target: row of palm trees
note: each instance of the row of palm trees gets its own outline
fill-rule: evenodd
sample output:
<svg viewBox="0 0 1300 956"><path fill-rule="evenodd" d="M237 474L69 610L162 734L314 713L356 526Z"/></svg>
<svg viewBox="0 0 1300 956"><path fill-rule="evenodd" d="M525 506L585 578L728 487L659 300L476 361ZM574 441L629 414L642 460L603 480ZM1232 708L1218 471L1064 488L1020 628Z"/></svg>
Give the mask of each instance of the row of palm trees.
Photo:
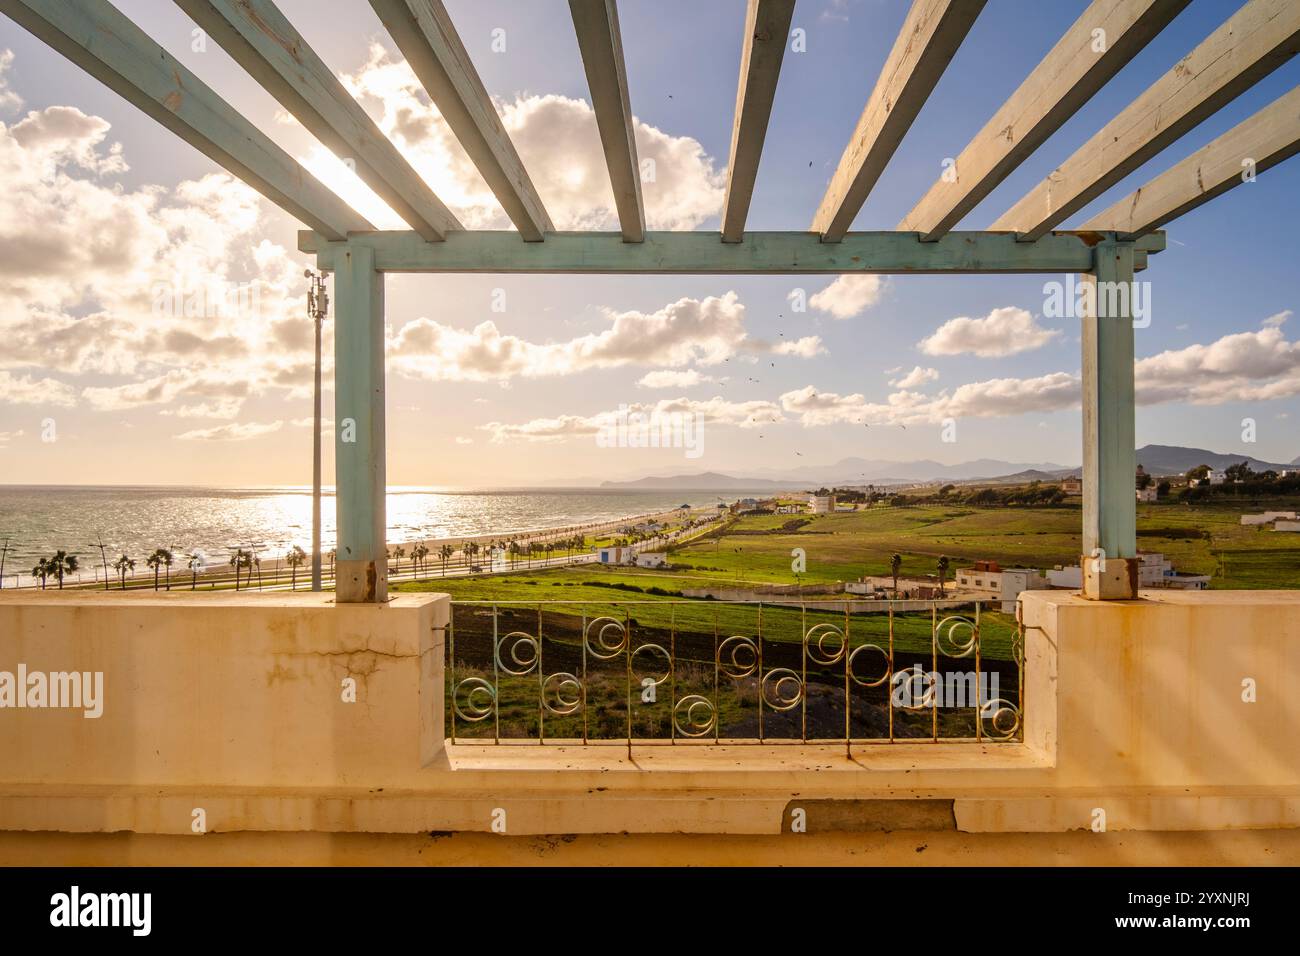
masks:
<svg viewBox="0 0 1300 956"><path fill-rule="evenodd" d="M487 542L467 541L459 549L447 542L437 548L436 557L440 563L442 576L446 575L448 565L459 550L468 566L474 567L480 555L504 555L514 568L521 561L526 561L529 567L534 560L550 560L556 552L563 551L569 557L586 548L586 536L580 533L571 536L525 541L514 538L505 538ZM413 546L408 553L405 546L399 545L389 550L389 558L394 562L393 573L401 574L403 558L411 557L411 571L418 577L428 571L428 557L436 553L421 542Z"/></svg>
<svg viewBox="0 0 1300 956"><path fill-rule="evenodd" d="M942 597L945 592L945 579L951 564L947 555L942 555L937 559L936 566L938 574L939 593ZM897 600L899 589L898 585L903 559L902 555L898 553L893 553L890 560L891 573L893 580L894 596Z"/></svg>

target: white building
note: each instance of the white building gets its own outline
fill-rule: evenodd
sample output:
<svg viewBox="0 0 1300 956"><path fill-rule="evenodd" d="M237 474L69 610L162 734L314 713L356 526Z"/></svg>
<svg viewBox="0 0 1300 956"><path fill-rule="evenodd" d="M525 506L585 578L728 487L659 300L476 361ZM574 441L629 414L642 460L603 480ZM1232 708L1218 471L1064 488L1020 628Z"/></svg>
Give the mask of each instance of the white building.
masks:
<svg viewBox="0 0 1300 956"><path fill-rule="evenodd" d="M637 554L635 559L637 567L648 568L660 568L666 566L666 554L663 552L642 552Z"/></svg>
<svg viewBox="0 0 1300 956"><path fill-rule="evenodd" d="M824 514L833 513L836 509L836 499L834 495L811 495L809 498L809 505L813 514Z"/></svg>
<svg viewBox="0 0 1300 956"><path fill-rule="evenodd" d="M1082 570L1079 565L1072 566L1058 566L1047 571L1046 575L1049 585L1053 588L1077 590L1082 588Z"/></svg>
<svg viewBox="0 0 1300 956"><path fill-rule="evenodd" d="M1226 473L1223 471L1210 470L1207 476L1211 485L1226 483Z"/></svg>
<svg viewBox="0 0 1300 956"><path fill-rule="evenodd" d="M1288 532L1300 532L1300 522L1296 521L1283 520L1279 520L1274 523L1273 528L1275 531Z"/></svg>
<svg viewBox="0 0 1300 956"><path fill-rule="evenodd" d="M1047 577L1038 569L1018 568L1011 568L1002 570L1000 577L999 595L1002 601L1001 610L1005 613L1015 613L1018 595L1026 590L1047 589L1051 586Z"/></svg>
<svg viewBox="0 0 1300 956"><path fill-rule="evenodd" d="M1139 588L1205 589L1209 585L1210 576L1185 574L1175 571L1161 552L1139 552ZM1082 570L1078 565L1055 568L1046 572L1046 577L1051 587L1075 590L1082 589Z"/></svg>
<svg viewBox="0 0 1300 956"><path fill-rule="evenodd" d="M629 561L632 553L630 548L625 546L608 546L599 548L598 552L599 558L599 563L606 564L623 564Z"/></svg>
<svg viewBox="0 0 1300 956"><path fill-rule="evenodd" d="M1136 490L1136 500L1139 502L1158 502L1158 493L1156 485L1152 484L1146 488Z"/></svg>
<svg viewBox="0 0 1300 956"><path fill-rule="evenodd" d="M1297 513L1293 511L1267 511L1257 514L1245 514L1240 517L1240 524L1244 526L1265 525L1281 519L1293 522L1297 517Z"/></svg>

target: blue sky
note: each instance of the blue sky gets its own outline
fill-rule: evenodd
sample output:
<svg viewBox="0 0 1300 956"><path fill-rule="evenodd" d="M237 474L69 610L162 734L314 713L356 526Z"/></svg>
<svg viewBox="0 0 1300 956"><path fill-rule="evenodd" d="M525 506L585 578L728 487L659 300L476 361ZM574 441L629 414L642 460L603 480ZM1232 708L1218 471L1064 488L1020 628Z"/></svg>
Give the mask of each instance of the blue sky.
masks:
<svg viewBox="0 0 1300 956"><path fill-rule="evenodd" d="M1033 400L1033 383L1079 371L1078 320L1042 318L1044 277L894 277L852 316L792 311L787 297L796 286L814 296L831 277L402 277L388 279L390 480L393 484L480 485L707 470L737 473L847 457L1079 462L1079 413L1071 402ZM22 331L21 346L0 363L0 464L4 481L303 483L310 477L309 397L302 387L302 258L294 250L294 223L267 203L240 199L211 177L220 169L4 18L0 20L0 51L13 51L4 73L10 148L31 152L49 139L14 132L30 113L69 106L108 125L74 124L78 141L56 156L20 157L38 181L0 220L0 236L12 246L48 220L53 235L72 235L77 222L131 251L118 257L60 246L33 269L50 271L48 282L0 272L0 320ZM1300 167L1293 159L1169 226L1169 247L1141 277L1152 282L1152 325L1136 331L1140 373L1159 380L1161 401L1138 409L1138 441L1199 446L1286 462L1299 455L1300 355L1295 310ZM716 230L711 198L727 161L744 11L742 0L624 0L620 8L633 112L660 135L662 183L645 185L648 214ZM750 229L806 229L907 11L902 0L800 0L793 23L807 32L807 53L787 53L749 221ZM892 229L1084 8L1085 2L991 0L857 219L855 229ZM448 2L448 7L488 89L520 124L516 140L539 184L564 181L565 148L585 116L537 109L543 97L589 98L564 0ZM961 224L984 229L1240 6L1223 0L1197 0ZM320 146L214 44L191 50L193 24L170 2L121 0L117 6L331 186ZM281 1L281 7L331 67L367 89L362 101L377 119L401 105L390 58L374 60L371 43L394 49L366 3ZM260 314L241 323L205 315L154 326L128 287L177 268L261 281ZM591 436L593 420L620 405L680 400L711 404L703 456L687 461L679 449L601 449ZM1297 85L1300 64L1291 61L1066 222L1073 227ZM959 317L1024 320L1043 344L1010 355L928 354L917 345ZM818 423L785 396L808 389L884 409L914 366L934 373L911 391L917 413L871 412L872 425ZM528 347L528 363L475 365L470 340L484 321ZM584 364L573 357L614 327L630 337L609 362ZM90 316L101 337L72 357L28 331L38 326L89 340ZM679 347L639 354L637 336L663 326L686 329ZM706 380L686 387L653 389L636 384L649 372L692 372ZM775 343L816 337L821 347L808 357L772 352ZM148 237L148 217L161 207L174 210L167 237ZM980 383L1009 381L1016 399L979 401ZM942 441L938 408L959 410L955 442ZM772 427L742 427L750 408L776 408ZM132 200L133 229L115 233L124 216L111 192ZM96 195L69 201L67 182L92 183ZM492 211L471 196L467 207L491 226ZM1256 421L1257 443L1242 443L1242 419ZM188 328L206 342L196 350L180 342ZM58 440L41 441L44 423L53 419ZM505 311L493 311L494 289L505 291ZM490 47L497 29L505 30L505 52ZM473 189L449 172L446 189ZM423 158L441 163L435 136Z"/></svg>

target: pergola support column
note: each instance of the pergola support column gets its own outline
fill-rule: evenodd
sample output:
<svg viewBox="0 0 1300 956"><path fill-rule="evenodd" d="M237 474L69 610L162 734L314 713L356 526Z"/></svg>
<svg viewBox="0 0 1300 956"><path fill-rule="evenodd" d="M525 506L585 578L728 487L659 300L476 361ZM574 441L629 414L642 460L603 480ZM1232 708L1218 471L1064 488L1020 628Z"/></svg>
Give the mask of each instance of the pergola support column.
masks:
<svg viewBox="0 0 1300 956"><path fill-rule="evenodd" d="M1082 560L1084 596L1095 599L1129 599L1137 596L1138 568L1136 540L1134 326L1134 250L1132 242L1106 240L1095 246L1094 271L1081 277L1085 288L1082 330L1083 505Z"/></svg>
<svg viewBox="0 0 1300 956"><path fill-rule="evenodd" d="M354 243L337 243L333 260L335 283L335 440L337 549L335 571L337 603L380 603L387 600L385 429L384 277L374 269L374 250Z"/></svg>

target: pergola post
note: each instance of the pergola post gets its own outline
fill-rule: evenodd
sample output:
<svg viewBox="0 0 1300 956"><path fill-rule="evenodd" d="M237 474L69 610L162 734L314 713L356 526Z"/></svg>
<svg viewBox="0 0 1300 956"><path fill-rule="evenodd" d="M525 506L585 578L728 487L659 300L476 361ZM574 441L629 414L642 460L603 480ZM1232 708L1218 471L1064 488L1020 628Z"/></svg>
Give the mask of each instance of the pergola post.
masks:
<svg viewBox="0 0 1300 956"><path fill-rule="evenodd" d="M335 439L337 551L335 569L336 602L341 603L381 603L387 599L385 441L384 278L374 267L374 250L354 243L338 243L333 260L335 283Z"/></svg>
<svg viewBox="0 0 1300 956"><path fill-rule="evenodd" d="M1134 284L1134 244L1106 239L1094 248L1094 272L1080 276L1084 286L1082 331L1083 495L1082 563L1084 595L1096 599L1127 599L1137 595L1135 405L1133 308Z"/></svg>

